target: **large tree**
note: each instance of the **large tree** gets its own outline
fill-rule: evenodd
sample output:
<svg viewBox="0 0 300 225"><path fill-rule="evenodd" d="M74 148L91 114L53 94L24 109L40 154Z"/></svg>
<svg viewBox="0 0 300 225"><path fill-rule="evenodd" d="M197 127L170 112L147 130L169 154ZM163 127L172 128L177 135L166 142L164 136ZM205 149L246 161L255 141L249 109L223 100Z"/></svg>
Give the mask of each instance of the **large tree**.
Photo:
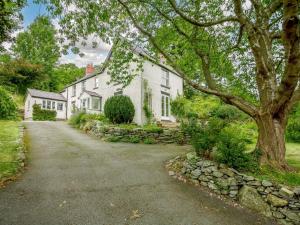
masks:
<svg viewBox="0 0 300 225"><path fill-rule="evenodd" d="M13 50L16 56L29 62L34 64L38 64L43 66L44 72L48 77L44 82L44 89L53 90L55 81L52 77L52 71L60 56L60 48L58 43L58 39L56 35L56 30L49 17L45 16L38 16L34 21L24 32L19 33L13 46Z"/></svg>
<svg viewBox="0 0 300 225"><path fill-rule="evenodd" d="M142 46L148 50L153 57L163 55L167 61L185 81L189 85L199 91L217 96L223 101L236 107L249 115L256 121L259 132L257 146L262 152L261 162L271 164L276 167L287 168L285 157L285 145L284 134L287 122L287 115L292 106L300 99L299 77L300 71L300 39L299 0L179 0L108 0L96 1L74 0L49 0L52 5L51 9L54 14L60 14L62 29L67 37L76 41L79 36L86 36L91 33L96 33L104 40L113 42L121 37L127 40L132 44ZM194 69L189 69L192 61Z"/></svg>
<svg viewBox="0 0 300 225"><path fill-rule="evenodd" d="M25 4L27 0L1 0L0 3L0 51L3 50L3 45L2 47L3 42L10 41L12 40L12 32L19 28L19 23L22 19L22 15L20 11Z"/></svg>

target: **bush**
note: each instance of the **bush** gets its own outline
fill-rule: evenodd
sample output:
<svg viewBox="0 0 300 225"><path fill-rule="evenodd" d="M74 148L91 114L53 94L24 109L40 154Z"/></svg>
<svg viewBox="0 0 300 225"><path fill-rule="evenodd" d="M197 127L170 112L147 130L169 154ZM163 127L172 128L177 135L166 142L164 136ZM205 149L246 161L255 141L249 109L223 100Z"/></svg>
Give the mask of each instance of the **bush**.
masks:
<svg viewBox="0 0 300 225"><path fill-rule="evenodd" d="M238 130L233 131L232 129L226 129L226 128L220 133L217 144L216 146L217 150L216 160L221 163L227 164L230 167L241 170L253 170L258 167L255 158L251 155L247 153L246 152L246 142L241 138L239 138L240 131Z"/></svg>
<svg viewBox="0 0 300 225"><path fill-rule="evenodd" d="M227 105L224 104L216 108L211 112L211 116L222 119L230 121L238 120L242 120L247 118L247 116L242 112L234 107L235 106Z"/></svg>
<svg viewBox="0 0 300 225"><path fill-rule="evenodd" d="M163 132L163 128L159 127L156 125L147 125L143 127L143 130L149 133L157 133L159 134Z"/></svg>
<svg viewBox="0 0 300 225"><path fill-rule="evenodd" d="M15 119L16 117L17 107L14 101L7 91L3 88L0 85L0 119Z"/></svg>
<svg viewBox="0 0 300 225"><path fill-rule="evenodd" d="M111 142L119 142L121 139L121 137L117 136L111 136L107 138L106 141Z"/></svg>
<svg viewBox="0 0 300 225"><path fill-rule="evenodd" d="M139 143L141 141L139 136L130 136L128 140L129 143Z"/></svg>
<svg viewBox="0 0 300 225"><path fill-rule="evenodd" d="M108 119L104 116L106 115L101 114L97 114L83 113L85 114L81 115L80 119L80 123L82 124L87 122L95 120L98 121L104 122L108 122Z"/></svg>
<svg viewBox="0 0 300 225"><path fill-rule="evenodd" d="M157 141L153 138L145 138L143 141L144 144L155 144L156 142Z"/></svg>
<svg viewBox="0 0 300 225"><path fill-rule="evenodd" d="M300 118L290 118L288 122L288 124L286 130L286 137L288 141L293 142L300 143Z"/></svg>
<svg viewBox="0 0 300 225"><path fill-rule="evenodd" d="M86 114L85 112L79 111L75 113L70 117L69 122L69 124L75 127L80 127L82 116L83 118Z"/></svg>
<svg viewBox="0 0 300 225"><path fill-rule="evenodd" d="M128 96L113 96L109 98L108 98L106 102L105 101L104 112L106 117L113 123L118 123L116 124L125 123L131 123L133 119L135 112L134 106L131 100Z"/></svg>
<svg viewBox="0 0 300 225"><path fill-rule="evenodd" d="M53 110L47 110L41 109L40 105L34 104L33 107L33 120L42 121L55 121L56 119L57 112Z"/></svg>

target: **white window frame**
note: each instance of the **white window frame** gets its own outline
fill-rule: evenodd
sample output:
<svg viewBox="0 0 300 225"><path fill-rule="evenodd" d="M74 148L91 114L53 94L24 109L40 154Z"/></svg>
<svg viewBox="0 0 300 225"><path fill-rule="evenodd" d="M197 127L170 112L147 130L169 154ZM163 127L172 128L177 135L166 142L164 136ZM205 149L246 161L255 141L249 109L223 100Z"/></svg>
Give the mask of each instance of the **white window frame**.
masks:
<svg viewBox="0 0 300 225"><path fill-rule="evenodd" d="M46 109L47 103L46 105L46 100L43 100L42 103L42 109Z"/></svg>
<svg viewBox="0 0 300 225"><path fill-rule="evenodd" d="M169 75L169 71L163 68L162 69L162 85L168 87L169 87L169 80L170 76Z"/></svg>
<svg viewBox="0 0 300 225"><path fill-rule="evenodd" d="M64 104L60 102L58 102L57 105L57 110L59 111L63 111L63 106Z"/></svg>
<svg viewBox="0 0 300 225"><path fill-rule="evenodd" d="M170 96L166 94L163 94L162 92L161 97L161 116L162 120L169 120L170 118Z"/></svg>
<svg viewBox="0 0 300 225"><path fill-rule="evenodd" d="M52 101L52 110L55 110L56 108L56 102L54 101Z"/></svg>
<svg viewBox="0 0 300 225"><path fill-rule="evenodd" d="M102 102L102 98L98 97L91 97L91 109L94 110L101 111L101 110L102 106L101 108ZM94 101L97 100L99 101L98 106L96 109L94 106Z"/></svg>
<svg viewBox="0 0 300 225"><path fill-rule="evenodd" d="M51 110L51 101L49 100L47 100L47 105L46 106L48 110Z"/></svg>

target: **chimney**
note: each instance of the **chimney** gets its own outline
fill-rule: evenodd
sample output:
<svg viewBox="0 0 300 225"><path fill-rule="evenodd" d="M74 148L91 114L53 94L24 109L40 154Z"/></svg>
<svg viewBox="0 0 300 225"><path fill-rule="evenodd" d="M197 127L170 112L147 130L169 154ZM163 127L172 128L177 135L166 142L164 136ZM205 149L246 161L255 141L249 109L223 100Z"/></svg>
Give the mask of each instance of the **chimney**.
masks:
<svg viewBox="0 0 300 225"><path fill-rule="evenodd" d="M94 73L95 69L94 70L93 64L87 64L86 69L86 76L88 75L92 75L90 74Z"/></svg>

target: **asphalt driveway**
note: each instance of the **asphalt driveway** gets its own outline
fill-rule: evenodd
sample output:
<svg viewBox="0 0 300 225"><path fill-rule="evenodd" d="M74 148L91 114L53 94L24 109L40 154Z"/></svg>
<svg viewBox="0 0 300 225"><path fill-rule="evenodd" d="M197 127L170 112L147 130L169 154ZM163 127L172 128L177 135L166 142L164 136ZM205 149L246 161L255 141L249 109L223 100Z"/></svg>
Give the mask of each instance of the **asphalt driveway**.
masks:
<svg viewBox="0 0 300 225"><path fill-rule="evenodd" d="M70 127L65 122L26 122L26 126L30 142L30 149L28 170L24 173L21 179L0 190L0 225L7 225L103 225L123 225L127 224L152 225L232 225L271 224L261 217L251 213L247 210L229 206L220 200L188 184L181 183L168 176L164 168L164 161L186 151L186 147L180 147L173 145L148 145L117 143L108 143L98 140Z"/></svg>

